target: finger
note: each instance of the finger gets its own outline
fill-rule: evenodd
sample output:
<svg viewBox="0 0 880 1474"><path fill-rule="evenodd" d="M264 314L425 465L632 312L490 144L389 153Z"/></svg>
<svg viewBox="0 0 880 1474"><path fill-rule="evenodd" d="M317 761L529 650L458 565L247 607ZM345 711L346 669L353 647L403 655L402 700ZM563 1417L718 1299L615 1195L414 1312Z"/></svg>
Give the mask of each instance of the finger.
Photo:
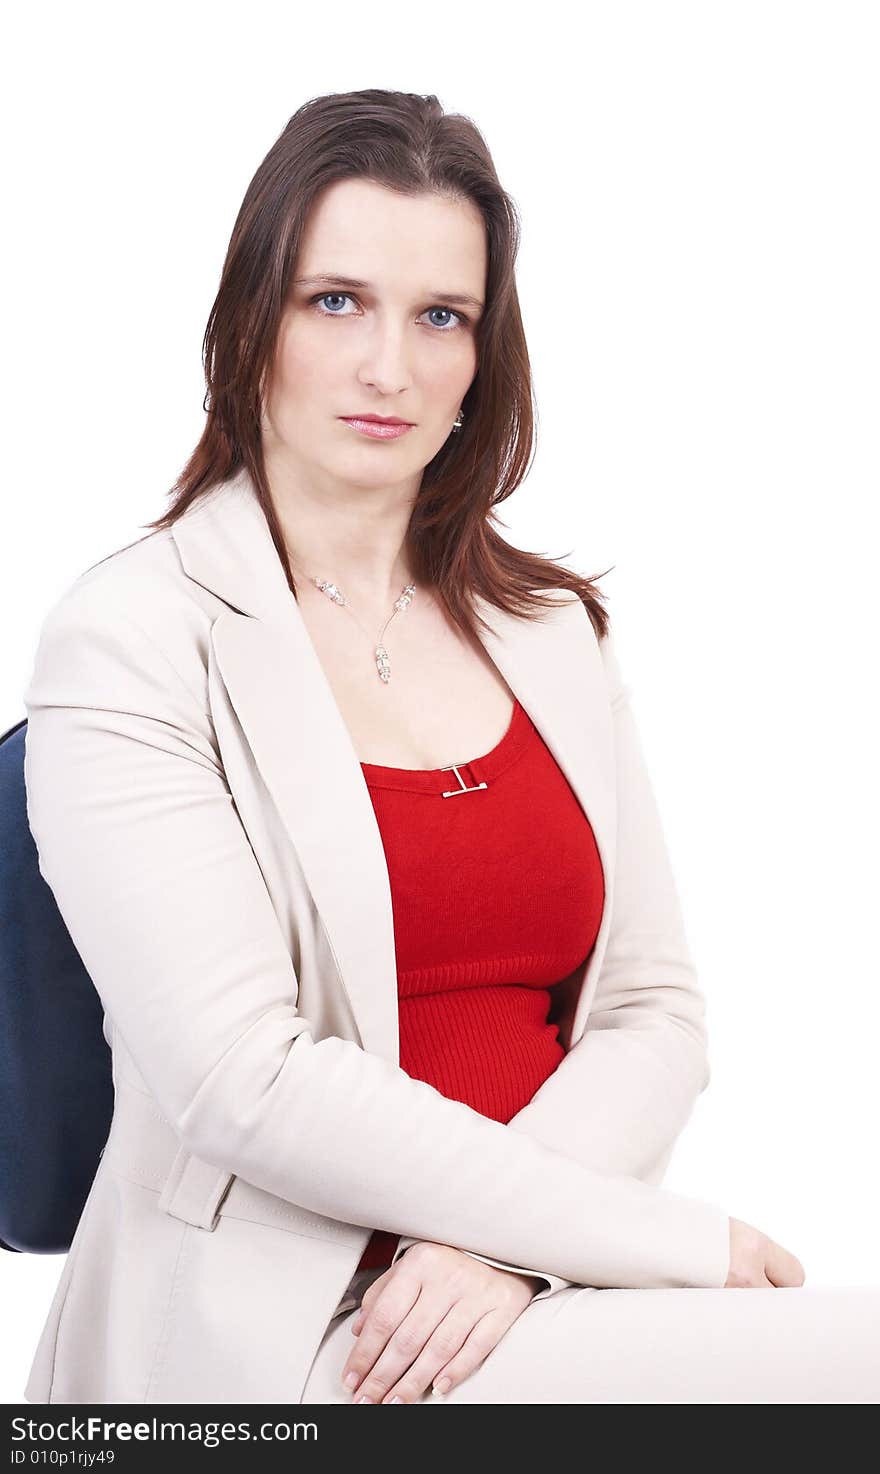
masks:
<svg viewBox="0 0 880 1474"><path fill-rule="evenodd" d="M764 1274L775 1287L801 1287L805 1280L805 1272L801 1263L794 1255L772 1240L768 1240L765 1252Z"/></svg>
<svg viewBox="0 0 880 1474"><path fill-rule="evenodd" d="M389 1282L385 1289L368 1308L360 1331L342 1369L341 1378L344 1388L354 1393L355 1399L361 1396L362 1385L392 1336L420 1298L420 1284L407 1281L402 1276Z"/></svg>
<svg viewBox="0 0 880 1474"><path fill-rule="evenodd" d="M391 1377L381 1400L389 1403L397 1398L406 1403L414 1403L442 1377L447 1375L449 1366L455 1362L472 1337L477 1335L474 1345L474 1356L481 1360L478 1353L479 1337L476 1328L485 1321L491 1312L481 1315L465 1302L459 1302L439 1321L425 1341L422 1349L398 1377ZM384 1381L387 1374L381 1357L375 1370L378 1378Z"/></svg>
<svg viewBox="0 0 880 1474"><path fill-rule="evenodd" d="M360 1303L357 1307L350 1325L350 1332L355 1335L359 1334L370 1307L374 1303L378 1293L373 1293L376 1282L372 1282L362 1296Z"/></svg>
<svg viewBox="0 0 880 1474"><path fill-rule="evenodd" d="M510 1328L517 1316L511 1317L508 1312L494 1310L482 1317L473 1328L457 1354L432 1377L432 1390L440 1395L446 1395L480 1367Z"/></svg>
<svg viewBox="0 0 880 1474"><path fill-rule="evenodd" d="M355 1401L366 1395L373 1404L392 1400L394 1388L401 1384L430 1341L440 1342L440 1351L434 1355L422 1386L422 1391L430 1380L431 1370L440 1365L459 1347L473 1323L473 1315L458 1313L457 1321L449 1321L450 1306L445 1291L428 1292L424 1290L413 1309L392 1332L370 1370L356 1390Z"/></svg>

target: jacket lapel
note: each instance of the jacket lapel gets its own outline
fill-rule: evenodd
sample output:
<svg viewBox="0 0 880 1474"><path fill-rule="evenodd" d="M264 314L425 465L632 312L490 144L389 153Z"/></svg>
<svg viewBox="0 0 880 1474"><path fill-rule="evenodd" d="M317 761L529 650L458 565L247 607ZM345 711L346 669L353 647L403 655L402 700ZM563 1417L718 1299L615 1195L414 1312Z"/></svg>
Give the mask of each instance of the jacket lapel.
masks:
<svg viewBox="0 0 880 1474"><path fill-rule="evenodd" d="M396 969L391 891L381 835L355 748L287 580L250 478L243 471L198 502L171 527L186 574L228 604L211 629L211 665L226 689L257 766L295 848L334 955L365 1049L399 1063ZM479 599L476 607L494 631L480 636L489 655L528 712L590 819L606 877L604 915L589 971L594 982L609 922L614 866L613 738L601 657L582 604L571 597L536 622L516 618ZM587 976L579 977L572 1043L578 1038L588 1011Z"/></svg>

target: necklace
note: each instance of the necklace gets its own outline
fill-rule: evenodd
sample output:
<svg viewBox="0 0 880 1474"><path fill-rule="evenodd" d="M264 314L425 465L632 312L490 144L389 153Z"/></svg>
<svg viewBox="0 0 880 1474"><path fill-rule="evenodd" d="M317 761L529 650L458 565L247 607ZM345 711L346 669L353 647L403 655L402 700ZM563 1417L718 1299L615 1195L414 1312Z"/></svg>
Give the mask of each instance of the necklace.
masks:
<svg viewBox="0 0 880 1474"><path fill-rule="evenodd" d="M393 611L379 631L374 647L374 656L379 678L386 684L391 680L391 664L388 652L383 642L383 637L388 625L398 612L406 609L412 601L416 588L415 583L407 583L394 603ZM311 575L307 575L312 583L338 605L346 607L364 632L369 634L353 610L340 588L331 581Z"/></svg>

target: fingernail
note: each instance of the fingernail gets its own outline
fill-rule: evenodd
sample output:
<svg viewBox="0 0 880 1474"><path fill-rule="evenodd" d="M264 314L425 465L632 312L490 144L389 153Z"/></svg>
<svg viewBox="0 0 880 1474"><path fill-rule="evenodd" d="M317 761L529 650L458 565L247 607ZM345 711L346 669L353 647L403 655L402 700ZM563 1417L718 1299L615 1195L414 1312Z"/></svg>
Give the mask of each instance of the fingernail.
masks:
<svg viewBox="0 0 880 1474"><path fill-rule="evenodd" d="M446 1393L451 1385L451 1379L448 1377L444 1377L432 1386L432 1395L442 1395Z"/></svg>
<svg viewBox="0 0 880 1474"><path fill-rule="evenodd" d="M344 1378L344 1385L348 1388L354 1388L357 1384L359 1379L358 1374L351 1370Z"/></svg>
<svg viewBox="0 0 880 1474"><path fill-rule="evenodd" d="M357 1403L371 1403L371 1399L365 1395L357 1399Z"/></svg>
<svg viewBox="0 0 880 1474"><path fill-rule="evenodd" d="M397 1403L402 1403L402 1400L400 1396L396 1396L390 1400L392 1404Z"/></svg>

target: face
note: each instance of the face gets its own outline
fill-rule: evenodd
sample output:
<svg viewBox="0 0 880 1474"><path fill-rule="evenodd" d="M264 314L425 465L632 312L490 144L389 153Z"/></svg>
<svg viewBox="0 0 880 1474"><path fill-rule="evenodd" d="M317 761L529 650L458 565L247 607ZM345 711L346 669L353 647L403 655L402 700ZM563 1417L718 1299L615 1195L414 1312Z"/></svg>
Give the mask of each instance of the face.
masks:
<svg viewBox="0 0 880 1474"><path fill-rule="evenodd" d="M267 456L324 482L417 490L422 471L446 441L477 368L477 327L485 299L487 250L483 218L473 204L427 195L405 197L365 179L344 179L326 187L310 213L282 318L271 380L264 397L263 438ZM376 439L345 421L362 414L410 421L412 427L395 438Z"/></svg>

